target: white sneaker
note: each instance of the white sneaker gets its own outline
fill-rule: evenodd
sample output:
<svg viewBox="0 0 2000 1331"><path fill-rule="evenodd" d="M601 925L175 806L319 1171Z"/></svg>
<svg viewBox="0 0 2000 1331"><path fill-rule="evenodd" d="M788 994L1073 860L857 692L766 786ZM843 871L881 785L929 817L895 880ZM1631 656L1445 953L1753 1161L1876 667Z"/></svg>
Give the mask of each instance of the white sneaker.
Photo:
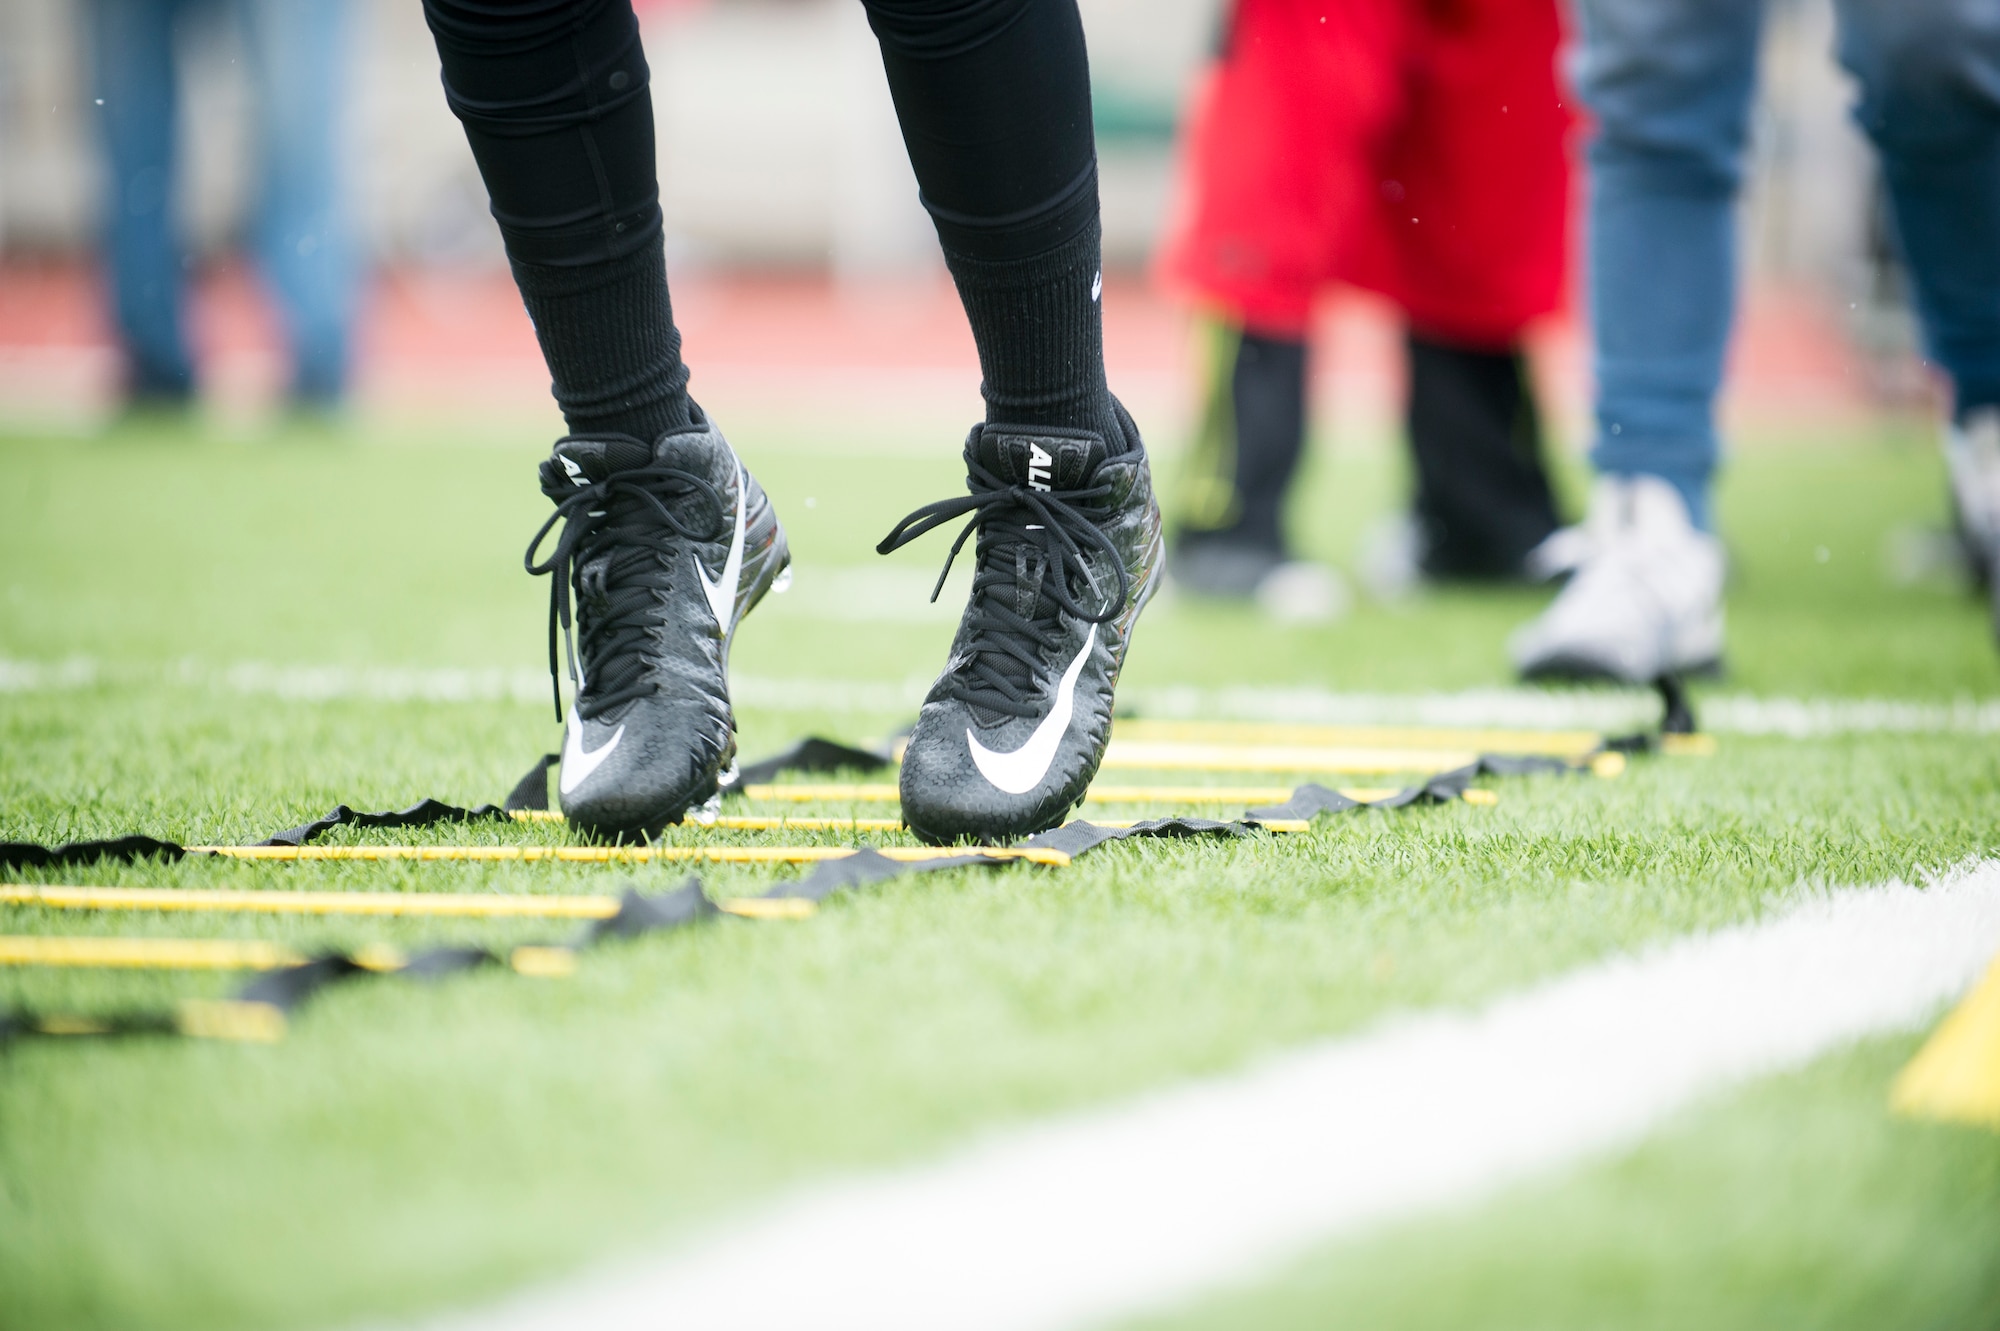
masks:
<svg viewBox="0 0 2000 1331"><path fill-rule="evenodd" d="M1594 488L1586 522L1587 554L1567 585L1542 615L1516 633L1510 645L1514 662L1524 677L1602 679L1644 684L1669 674L1709 668L1719 664L1723 637L1722 595L1724 558L1719 540L1694 528L1677 489L1655 476L1600 477Z"/></svg>
<svg viewBox="0 0 2000 1331"><path fill-rule="evenodd" d="M1945 435L1945 450L1960 534L1975 562L1977 575L1984 579L2000 547L2000 407L1975 410L1963 425L1949 425Z"/></svg>
<svg viewBox="0 0 2000 1331"><path fill-rule="evenodd" d="M1275 566L1258 581L1254 593L1256 602L1268 617L1280 624L1303 626L1327 624L1341 618L1348 610L1352 599L1344 580L1337 571L1323 564L1301 560L1291 560Z"/></svg>
<svg viewBox="0 0 2000 1331"><path fill-rule="evenodd" d="M1986 590L1997 630L2000 634L2000 408L1988 407L1973 411L1964 424L1947 426L1944 449L1950 476L1957 533L1966 566L1976 584Z"/></svg>

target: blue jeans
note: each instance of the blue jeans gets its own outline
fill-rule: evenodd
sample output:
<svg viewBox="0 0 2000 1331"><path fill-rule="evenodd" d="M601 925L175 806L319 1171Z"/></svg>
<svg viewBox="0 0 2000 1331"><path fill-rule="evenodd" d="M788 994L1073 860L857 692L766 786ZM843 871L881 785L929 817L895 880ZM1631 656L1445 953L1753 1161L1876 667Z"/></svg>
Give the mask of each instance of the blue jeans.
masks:
<svg viewBox="0 0 2000 1331"><path fill-rule="evenodd" d="M356 257L346 222L340 148L349 0L93 0L89 7L94 87L108 165L103 236L117 326L129 360L130 392L141 398L180 399L193 391L194 371L185 329L186 256L175 221L178 80L174 60L175 31L194 10L224 6L240 24L253 83L256 202L249 245L277 299L293 359L292 395L303 403L332 404L346 389L356 297Z"/></svg>
<svg viewBox="0 0 2000 1331"><path fill-rule="evenodd" d="M1580 0L1585 33L1579 89L1597 122L1591 162L1589 285L1598 383L1597 434L1591 460L1603 473L1660 475L1678 487L1699 525L1708 526L1708 491L1718 452L1713 412L1733 311L1735 272L1734 204L1742 173L1762 16L1761 0ZM1837 0L1841 60L1861 84L1856 119L1877 148L1928 351L1953 380L1958 413L2000 402L2000 5L1991 0Z"/></svg>

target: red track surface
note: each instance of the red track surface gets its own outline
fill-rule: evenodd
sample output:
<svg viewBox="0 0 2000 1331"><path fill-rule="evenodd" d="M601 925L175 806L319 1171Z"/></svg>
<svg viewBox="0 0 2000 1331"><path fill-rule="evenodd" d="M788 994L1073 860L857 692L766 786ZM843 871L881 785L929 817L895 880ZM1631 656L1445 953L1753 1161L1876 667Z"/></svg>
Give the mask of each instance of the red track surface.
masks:
<svg viewBox="0 0 2000 1331"><path fill-rule="evenodd" d="M815 409L954 419L976 410L977 361L948 282L846 286L819 276L682 275L675 280L675 300L698 395L728 413ZM555 420L532 331L506 273L403 270L381 275L371 287L359 335L357 396L370 412L410 413L546 411ZM34 419L88 422L113 404L119 366L96 277L86 266L0 266L0 422ZM1742 424L1827 424L1871 410L1865 365L1845 340L1838 320L1807 294L1768 289L1751 293L1734 356L1729 413ZM226 415L252 414L275 397L285 377L279 326L249 272L231 265L202 280L193 305L194 334L209 390ZM1185 317L1140 281L1112 280L1105 291L1107 354L1114 384L1144 416L1185 419L1193 352ZM1327 304L1316 357L1320 411L1347 425L1392 419L1401 377L1396 326L1378 303L1344 297ZM1561 420L1579 422L1587 399L1578 331L1566 322L1544 329L1536 339L1539 373Z"/></svg>

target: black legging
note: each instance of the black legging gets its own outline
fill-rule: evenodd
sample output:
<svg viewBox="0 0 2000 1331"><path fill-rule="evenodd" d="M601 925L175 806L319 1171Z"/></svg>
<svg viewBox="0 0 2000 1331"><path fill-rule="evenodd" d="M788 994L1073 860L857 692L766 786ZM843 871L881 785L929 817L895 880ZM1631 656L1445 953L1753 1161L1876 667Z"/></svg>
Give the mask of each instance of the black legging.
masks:
<svg viewBox="0 0 2000 1331"><path fill-rule="evenodd" d="M629 0L423 0L441 57L447 98L464 124L511 258L546 267L578 267L630 255L654 240L661 226L648 70ZM884 55L885 69L922 196L948 249L977 259L1008 260L1039 253L1063 242L1095 213L1094 154L1085 45L1075 0L863 0Z"/></svg>

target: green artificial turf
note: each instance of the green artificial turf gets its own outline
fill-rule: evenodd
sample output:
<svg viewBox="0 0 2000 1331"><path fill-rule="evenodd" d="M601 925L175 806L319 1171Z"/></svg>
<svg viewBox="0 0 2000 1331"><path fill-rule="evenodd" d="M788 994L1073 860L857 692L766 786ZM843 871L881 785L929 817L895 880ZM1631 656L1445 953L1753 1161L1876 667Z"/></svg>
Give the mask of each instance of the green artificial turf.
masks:
<svg viewBox="0 0 2000 1331"><path fill-rule="evenodd" d="M1642 1147L1568 1176L1520 1187L1491 1202L1323 1250L1276 1277L1141 1324L1153 1331L1249 1327L1278 1331L1334 1325L1425 1331L1590 1331L1602 1327L1765 1331L1770 1328L1989 1328L2000 1324L2000 1135L1982 1129L1883 1119L1881 1087L1916 1049L1914 1039L1872 1041L1684 1116Z"/></svg>
<svg viewBox="0 0 2000 1331"><path fill-rule="evenodd" d="M1308 836L1245 845L1127 843L1063 870L966 870L870 888L801 923L719 924L597 951L565 982L476 973L427 987L381 978L327 993L272 1047L151 1039L23 1043L0 1055L0 1325L213 1328L329 1325L469 1301L696 1228L827 1172L925 1157L982 1128L1126 1094L1415 1007L1473 1002L1609 952L1769 910L1803 882L1864 883L1941 867L2000 844L2000 755L1989 736L1725 739L1716 758L1642 761L1617 781L1540 778L1494 782L1501 803L1329 818ZM546 585L520 572L519 553L547 510L532 477L547 436L533 423L497 439L421 432L225 440L127 430L108 442L15 438L0 448L0 837L48 842L137 831L193 842L249 840L347 804L496 800L560 735L544 692ZM1745 452L1724 483L1723 518L1736 556L1728 688L1751 693L1932 699L2000 697L2000 675L1982 608L1946 577L1898 586L1882 559L1892 529L1941 519L1941 468L1916 433ZM795 592L754 615L737 640L744 750L754 757L810 730L856 740L889 732L941 661L956 613L920 605L946 536L879 562L871 546L909 508L958 490L950 431L932 456L746 428L737 441L783 511L801 569ZM1126 678L1134 689L1247 682L1400 692L1507 684L1504 635L1544 599L1533 592L1448 592L1301 630L1183 599L1148 612ZM1917 1147L1878 1110L1895 1059L1875 1053L1769 1090L1656 1148L1733 1162L1761 1095L1821 1107L1831 1180L1760 1209L1775 1254L1868 1224L1872 1181ZM626 880L665 889L687 869L536 865L253 865L188 861L21 875L31 881L371 890L599 891ZM0 932L275 938L300 946L528 941L566 934L550 924L85 915L0 907ZM1703 1197L1657 1169L1617 1167L1573 1186L1658 1224L1664 1254L1738 1316L1812 1295L1815 1268L1777 1269L1753 1289L1722 1280ZM229 990L230 977L22 971L0 972L0 1005L103 1013ZM1316 468L1298 513L1312 550L1343 562L1400 486L1392 466L1363 454ZM1960 1183L1919 1168L1899 1197L1902 1248L2000 1257L1993 1231L1965 1229ZM1578 1204L1535 1200L1514 1299L1561 1278ZM1446 1247L1462 1292L1510 1263L1505 1215ZM420 833L337 833L334 840L554 841L560 828L491 825ZM1576 1303L1603 1325L1653 1326L1664 1308L1640 1281L1624 1303ZM717 896L755 892L793 870L713 866L701 875ZM1573 1256L1582 1285L1614 1258L1581 1244Z"/></svg>

